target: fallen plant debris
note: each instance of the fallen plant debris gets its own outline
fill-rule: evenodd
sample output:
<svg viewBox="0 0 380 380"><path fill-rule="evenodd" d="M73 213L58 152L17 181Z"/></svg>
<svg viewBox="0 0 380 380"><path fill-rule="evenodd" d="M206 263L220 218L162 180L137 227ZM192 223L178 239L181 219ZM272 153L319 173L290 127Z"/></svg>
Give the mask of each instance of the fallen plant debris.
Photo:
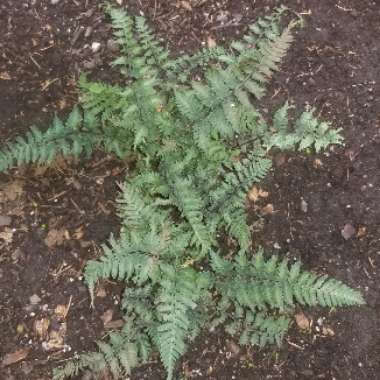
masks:
<svg viewBox="0 0 380 380"><path fill-rule="evenodd" d="M51 229L44 240L45 244L50 248L52 248L55 246L59 246L63 244L67 237L67 230L63 229Z"/></svg>
<svg viewBox="0 0 380 380"><path fill-rule="evenodd" d="M306 316L303 312L302 312L295 314L295 318L297 326L302 330L304 330L309 331L311 327L312 323Z"/></svg>
<svg viewBox="0 0 380 380"><path fill-rule="evenodd" d="M260 198L267 198L269 195L269 193L265 191L260 188L258 188L255 186L253 186L251 190L248 193L248 199L253 202L257 202Z"/></svg>
<svg viewBox="0 0 380 380"><path fill-rule="evenodd" d="M3 359L0 367L6 367L19 362L23 360L29 355L30 349L31 348L21 348L23 349L18 349L18 350L11 353L6 354Z"/></svg>

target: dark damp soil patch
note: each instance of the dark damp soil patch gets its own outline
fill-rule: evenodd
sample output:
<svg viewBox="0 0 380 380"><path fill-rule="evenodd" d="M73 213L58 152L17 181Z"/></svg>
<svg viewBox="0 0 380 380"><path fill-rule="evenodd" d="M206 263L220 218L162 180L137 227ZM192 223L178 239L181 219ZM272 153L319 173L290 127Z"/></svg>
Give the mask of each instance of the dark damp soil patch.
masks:
<svg viewBox="0 0 380 380"><path fill-rule="evenodd" d="M290 258L301 258L306 268L334 276L363 291L369 305L359 309L340 310L302 310L313 323L311 330L302 334L295 324L281 349L269 348L263 351L239 349L231 338L220 333L201 335L179 366L179 373L186 378L205 379L378 379L380 371L380 214L379 210L380 198L380 85L380 42L376 37L380 31L380 4L367 0L327 1L291 1L286 2L289 7L305 17L306 25L296 36L296 42L272 85L271 97L266 100L269 110L290 97L297 106L314 105L320 115L343 129L347 144L318 156L273 153L275 163L273 173L262 186L269 196L250 206L250 220L262 225L262 232L256 234L255 242ZM103 155L96 155L82 163L58 160L52 168L20 168L0 177L0 216L9 216L6 225L0 226L0 360L7 354L28 349L28 355L23 361L0 369L0 379L51 379L51 369L76 352L95 349L94 341L105 335L104 320L112 314L112 321L119 321L118 302L120 291L117 284L105 283L98 293L95 310L90 308L89 296L82 278L82 270L87 260L98 256L100 246L112 232L118 233L118 219L114 216L117 185L127 170L122 163ZM112 80L116 77L107 64L116 53L110 41L110 27L97 1L60 1L54 6L51 1L33 0L17 1L3 0L0 5L0 136L2 142L25 131L26 125L46 123L55 111L65 113L77 100L76 81L81 70L96 78ZM195 50L212 39L220 43L238 37L255 17L276 5L276 1L257 2L245 0L143 1L126 1L131 12L144 14L166 42L177 52ZM56 318L56 306L71 304L65 319L64 349L46 352L36 333L36 321ZM164 379L164 373L157 360L134 371L133 379ZM348 240L343 239L341 231L349 224L355 231ZM263 215L267 204L273 204L273 213ZM91 50L94 42L101 43L99 51ZM49 328L59 330L56 320Z"/></svg>

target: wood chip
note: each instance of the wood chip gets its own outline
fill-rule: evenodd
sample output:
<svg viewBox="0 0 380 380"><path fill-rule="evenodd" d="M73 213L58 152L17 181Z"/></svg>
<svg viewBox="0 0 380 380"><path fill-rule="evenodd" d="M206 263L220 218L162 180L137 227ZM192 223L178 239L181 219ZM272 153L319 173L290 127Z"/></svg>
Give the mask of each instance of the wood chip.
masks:
<svg viewBox="0 0 380 380"><path fill-rule="evenodd" d="M0 72L0 80L11 80L11 77L8 72Z"/></svg>
<svg viewBox="0 0 380 380"><path fill-rule="evenodd" d="M269 193L255 186L253 186L251 190L248 193L248 199L253 202L255 202L259 200L259 198L264 198L268 197Z"/></svg>
<svg viewBox="0 0 380 380"><path fill-rule="evenodd" d="M322 330L322 334L325 336L335 336L335 332L329 327L323 327Z"/></svg>
<svg viewBox="0 0 380 380"><path fill-rule="evenodd" d="M367 230L365 226L362 226L358 228L358 231L356 235L358 238L362 238L362 237L366 236L367 232Z"/></svg>
<svg viewBox="0 0 380 380"><path fill-rule="evenodd" d="M50 320L46 318L41 318L43 319L37 320L35 321L33 327L34 332L39 338L44 339L48 336L48 331L50 324Z"/></svg>
<svg viewBox="0 0 380 380"><path fill-rule="evenodd" d="M11 353L6 354L3 359L1 365L1 367L5 367L19 362L25 359L28 355L30 351L30 348L23 348L18 350Z"/></svg>
<svg viewBox="0 0 380 380"><path fill-rule="evenodd" d="M183 0L184 1L180 1L180 6L188 11L192 12L190 11L192 11L192 7L190 3L190 2Z"/></svg>
<svg viewBox="0 0 380 380"><path fill-rule="evenodd" d="M58 246L62 245L66 237L66 230L64 229L52 229L50 230L49 230L48 234L44 240L45 244L50 248L55 247L53 246Z"/></svg>
<svg viewBox="0 0 380 380"><path fill-rule="evenodd" d="M274 212L274 208L273 204L267 204L266 206L261 209L263 215L269 215L273 213Z"/></svg>
<svg viewBox="0 0 380 380"><path fill-rule="evenodd" d="M208 48L215 48L217 45L215 39L210 36L207 39L207 44Z"/></svg>
<svg viewBox="0 0 380 380"><path fill-rule="evenodd" d="M304 313L301 312L297 314L296 313L295 318L296 322L298 327L302 330L309 330L310 328L310 320L306 317Z"/></svg>
<svg viewBox="0 0 380 380"><path fill-rule="evenodd" d="M100 317L103 322L104 325L108 324L112 319L113 317L113 310L111 309L109 309L105 311Z"/></svg>
<svg viewBox="0 0 380 380"><path fill-rule="evenodd" d="M13 237L14 231L10 228L6 227L4 231L0 233L0 239L4 241L6 245L12 243L13 239Z"/></svg>

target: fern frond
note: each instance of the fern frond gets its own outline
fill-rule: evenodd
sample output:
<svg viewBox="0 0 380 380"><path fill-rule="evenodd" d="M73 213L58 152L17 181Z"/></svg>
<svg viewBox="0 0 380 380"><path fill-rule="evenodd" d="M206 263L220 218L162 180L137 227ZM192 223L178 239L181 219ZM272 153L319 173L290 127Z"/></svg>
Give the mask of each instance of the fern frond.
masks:
<svg viewBox="0 0 380 380"><path fill-rule="evenodd" d="M181 83L185 84L189 83L197 69L203 69L212 66L213 63L218 64L219 62L230 63L234 61L234 57L227 52L223 47L218 46L213 48L205 48L191 55L185 54L169 62L165 67L167 72L166 74L169 80L175 83Z"/></svg>
<svg viewBox="0 0 380 380"><path fill-rule="evenodd" d="M263 347L268 344L275 344L280 347L284 336L288 330L291 321L289 317L283 316L274 317L265 313L252 313L251 311L247 311L242 321L242 325L239 340L239 344L244 345L258 345L259 347Z"/></svg>
<svg viewBox="0 0 380 380"><path fill-rule="evenodd" d="M299 23L295 22L291 22L280 34L273 30L269 33L265 33L256 41L253 37L251 42L255 44L255 49L248 50L246 44L235 44L233 47L238 50L240 50L241 56L238 63L241 71L247 76L244 87L247 91L259 99L264 95L265 91L263 85L271 79L274 73L279 70L279 65L285 56L293 41L292 29Z"/></svg>
<svg viewBox="0 0 380 380"><path fill-rule="evenodd" d="M158 346L162 361L168 373L167 380L172 380L175 368L175 364L179 358L185 351L189 334L195 327L194 321L190 320L191 311L197 308L197 303L202 294L205 284L207 288L207 280L203 283L201 275L189 268L181 269L179 272L169 268L162 280L161 287L158 297L157 313L158 319L158 324L154 332L152 337ZM197 281L201 280L201 286Z"/></svg>
<svg viewBox="0 0 380 380"><path fill-rule="evenodd" d="M156 39L156 38L148 26L144 17L136 17L136 30L139 36L139 45L144 51L144 57L148 65L152 65L157 69L165 68L169 63L169 52L164 48L161 45Z"/></svg>
<svg viewBox="0 0 380 380"><path fill-rule="evenodd" d="M331 144L342 144L343 138L341 134L341 129L333 129L329 123L325 122L320 122L314 115L314 110L302 113L295 123L295 127L292 132L288 126L288 119L287 112L290 107L286 104L275 113L274 120L274 127L278 132L269 137L266 143L267 148L269 149L275 146L281 149L294 149L303 150L311 148L314 148L317 153Z"/></svg>
<svg viewBox="0 0 380 380"><path fill-rule="evenodd" d="M142 284L149 279L153 280L157 277L158 264L158 260L155 256L160 250L159 240L154 236L149 236L145 241L136 244L132 243L123 236L119 240L115 240L112 236L109 241L109 246L105 245L103 247L104 254L99 261L88 261L85 271L85 280L89 287L91 295L93 293L94 285L99 279L106 278L110 278L127 281L130 280L138 284Z"/></svg>
<svg viewBox="0 0 380 380"><path fill-rule="evenodd" d="M233 284L230 289L232 295L240 305L251 308L253 311L257 309L266 310L270 308L277 308L283 310L289 307L293 307L296 301L303 305L313 306L318 305L332 307L336 306L355 305L360 305L365 302L359 292L350 288L338 280L328 279L327 276L319 276L310 272L300 271L299 265L295 264L288 269L286 261L278 262L277 256L272 256L270 260L265 261L263 257L263 252L259 251L253 260L253 266L249 266L244 255L240 255L237 265L235 269Z"/></svg>
<svg viewBox="0 0 380 380"><path fill-rule="evenodd" d="M75 107L65 123L56 116L51 127L44 132L32 127L25 137L18 137L15 142L10 144L0 152L0 171L4 171L16 164L18 165L32 163L43 163L50 162L59 154L63 154L64 156L73 155L77 157L84 152L90 154L94 148L101 143L103 137L99 129L94 124L91 130L86 128L83 124L83 119L79 110Z"/></svg>
<svg viewBox="0 0 380 380"><path fill-rule="evenodd" d="M123 11L110 6L108 12L111 18L115 36L123 54L121 58L116 59L113 64L120 67L123 74L131 78L135 78L154 77L161 69L169 63L169 52L160 45L147 25L144 17L137 17L133 18L127 15Z"/></svg>
<svg viewBox="0 0 380 380"><path fill-rule="evenodd" d="M142 235L146 235L153 231L158 232L166 222L168 219L168 213L155 207L151 198L143 196L143 190L141 190L139 184L127 182L121 185L121 192L118 201L118 205L119 215L123 222L123 228L125 232L130 237L131 241L137 241ZM155 181L159 178L153 176L151 180ZM144 179L144 184L147 184L147 176ZM142 177L138 178L141 182Z"/></svg>
<svg viewBox="0 0 380 380"><path fill-rule="evenodd" d="M222 181L220 185L210 193L211 205L211 212L229 204L231 199L238 199L244 202L246 193L254 183L259 181L266 176L271 166L271 161L266 158L264 154L259 152L256 154L249 154L247 158L244 158L232 164L230 169L222 171L220 175L222 177Z"/></svg>
<svg viewBox="0 0 380 380"><path fill-rule="evenodd" d="M170 195L174 203L178 208L183 216L189 223L193 231L194 236L193 239L193 244L194 244L201 249L200 256L205 256L213 243L212 237L205 224L203 218L204 201L194 188L190 179L178 178L173 184Z"/></svg>
<svg viewBox="0 0 380 380"><path fill-rule="evenodd" d="M109 343L98 342L99 352L94 352L81 354L76 358L69 361L63 366L54 370L53 375L53 380L61 380L78 375L79 372L85 369L89 369L95 374L99 374L105 370L109 371L113 379L117 380L121 377L131 373L131 370L138 364L140 355L139 345L137 342L142 341L147 342L138 333L134 333L128 327L127 332L117 333L111 333L109 339Z"/></svg>

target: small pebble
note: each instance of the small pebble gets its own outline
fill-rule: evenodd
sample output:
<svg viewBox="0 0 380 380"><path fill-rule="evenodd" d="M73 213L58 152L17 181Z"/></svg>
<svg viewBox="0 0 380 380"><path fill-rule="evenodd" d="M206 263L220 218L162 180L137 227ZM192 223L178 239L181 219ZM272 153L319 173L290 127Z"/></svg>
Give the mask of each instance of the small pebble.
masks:
<svg viewBox="0 0 380 380"><path fill-rule="evenodd" d="M341 231L341 233L342 237L346 240L348 240L354 236L356 234L356 230L351 224L347 223Z"/></svg>
<svg viewBox="0 0 380 380"><path fill-rule="evenodd" d="M302 197L301 202L301 210L305 213L307 213L308 209L308 204Z"/></svg>
<svg viewBox="0 0 380 380"><path fill-rule="evenodd" d="M86 38L90 37L91 33L92 35L93 28L90 26L86 28L84 36Z"/></svg>
<svg viewBox="0 0 380 380"><path fill-rule="evenodd" d="M91 49L93 53L95 53L99 51L101 47L101 43L97 42L93 42L91 45Z"/></svg>

